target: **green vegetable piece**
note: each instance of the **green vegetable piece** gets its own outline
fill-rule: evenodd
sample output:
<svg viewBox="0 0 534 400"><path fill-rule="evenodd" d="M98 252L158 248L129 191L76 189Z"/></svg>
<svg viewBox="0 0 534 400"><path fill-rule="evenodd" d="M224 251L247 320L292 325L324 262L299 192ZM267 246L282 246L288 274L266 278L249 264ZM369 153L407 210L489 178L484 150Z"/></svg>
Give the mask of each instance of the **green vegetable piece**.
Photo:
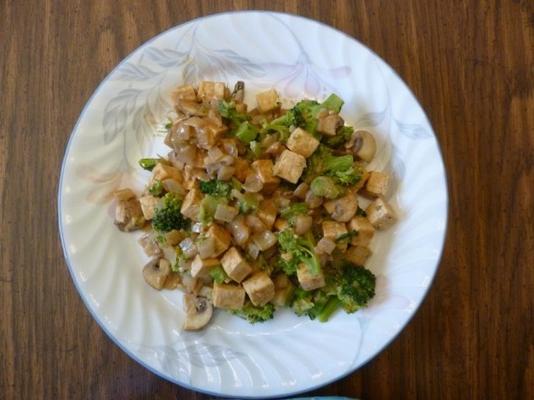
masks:
<svg viewBox="0 0 534 400"><path fill-rule="evenodd" d="M241 309L232 311L233 314L238 316L246 320L251 323L255 323L264 322L273 318L275 309L273 304L269 303L263 306L255 306L251 303L247 302Z"/></svg>
<svg viewBox="0 0 534 400"><path fill-rule="evenodd" d="M352 155L334 156L331 149L323 145L322 144L308 160L308 166L306 172L305 180L309 182L314 178L321 175L327 175L333 177L338 184L345 185L352 185L356 183L360 180L363 173L362 169L354 165L354 160Z"/></svg>
<svg viewBox="0 0 534 400"><path fill-rule="evenodd" d="M153 169L159 161L159 159L157 158L143 158L138 161L138 164L144 169L150 171L154 170Z"/></svg>
<svg viewBox="0 0 534 400"><path fill-rule="evenodd" d="M247 121L245 121L240 124L235 134L235 136L243 142L245 143L249 143L255 139L258 134L258 128L251 124Z"/></svg>
<svg viewBox="0 0 534 400"><path fill-rule="evenodd" d="M320 273L321 267L319 260L315 252L311 236L304 238L294 234L294 232L290 229L286 229L278 234L278 242L281 252L289 254L291 257L291 262L293 266L302 263L308 268L311 274L316 275Z"/></svg>
<svg viewBox="0 0 534 400"><path fill-rule="evenodd" d="M209 274L215 283L222 283L230 279L222 267L220 265L215 267L210 270Z"/></svg>
<svg viewBox="0 0 534 400"><path fill-rule="evenodd" d="M293 310L297 315L301 316L305 315L309 315L310 311L314 308L313 293L306 291L299 287L297 287L294 292L293 299L291 306Z"/></svg>
<svg viewBox="0 0 534 400"><path fill-rule="evenodd" d="M358 231L354 230L352 230L350 231L345 233L338 236L335 240L336 243L342 243L344 242L349 243L353 237L358 235Z"/></svg>
<svg viewBox="0 0 534 400"><path fill-rule="evenodd" d="M334 199L338 197L343 194L344 190L340 187L336 183L333 178L324 176L317 177L311 182L310 189L315 196L324 197L328 199Z"/></svg>
<svg viewBox="0 0 534 400"><path fill-rule="evenodd" d="M215 216L216 209L219 204L227 204L227 199L223 197L217 197L209 195L206 195L202 200L199 207L199 220L203 225L207 225L213 222L214 214Z"/></svg>
<svg viewBox="0 0 534 400"><path fill-rule="evenodd" d="M360 216L367 217L367 215L366 211L361 208L358 206L356 213L357 216Z"/></svg>
<svg viewBox="0 0 534 400"><path fill-rule="evenodd" d="M223 100L219 103L218 110L222 117L230 121L235 127L240 126L240 124L249 119L249 116L245 113L239 113L236 109L234 102L228 102Z"/></svg>
<svg viewBox="0 0 534 400"><path fill-rule="evenodd" d="M154 216L152 220L153 229L159 232L167 232L176 229L186 229L189 225L188 221L180 212L181 204L181 200L172 193L167 193L162 199L161 204L155 209Z"/></svg>
<svg viewBox="0 0 534 400"><path fill-rule="evenodd" d="M317 315L317 319L321 322L327 322L330 318L333 313L340 308L341 304L341 301L336 297L333 296L328 299L328 301Z"/></svg>
<svg viewBox="0 0 534 400"><path fill-rule="evenodd" d="M230 183L223 181L213 179L209 181L201 181L199 185L201 192L216 197L229 197L232 187Z"/></svg>
<svg viewBox="0 0 534 400"><path fill-rule="evenodd" d="M337 148L343 145L348 141L349 141L354 131L354 128L347 126L342 126L338 131L335 136L330 137L328 136L323 136L323 143L331 147Z"/></svg>
<svg viewBox="0 0 534 400"><path fill-rule="evenodd" d="M347 313L352 313L367 305L369 301L375 296L376 277L372 272L361 266L357 266L347 261L341 264L339 280L337 283L337 296L340 301L341 305Z"/></svg>
<svg viewBox="0 0 534 400"><path fill-rule="evenodd" d="M302 202L297 202L299 203L294 203L289 206L285 208L281 211L281 217L289 221L293 220L296 216L300 215L305 214L308 212L308 206L306 203Z"/></svg>
<svg viewBox="0 0 534 400"><path fill-rule="evenodd" d="M332 93L322 104L323 107L335 112L338 113L340 112L344 102L342 99L335 94Z"/></svg>
<svg viewBox="0 0 534 400"><path fill-rule="evenodd" d="M162 183L160 180L156 180L150 188L148 189L149 193L156 197L160 197L164 194L164 190L165 191Z"/></svg>
<svg viewBox="0 0 534 400"><path fill-rule="evenodd" d="M262 147L260 143L254 140L249 143L250 149L254 158L255 159L259 158L262 152Z"/></svg>
<svg viewBox="0 0 534 400"><path fill-rule="evenodd" d="M245 214L247 214L256 211L259 205L258 197L251 193L245 193L238 203L240 213Z"/></svg>

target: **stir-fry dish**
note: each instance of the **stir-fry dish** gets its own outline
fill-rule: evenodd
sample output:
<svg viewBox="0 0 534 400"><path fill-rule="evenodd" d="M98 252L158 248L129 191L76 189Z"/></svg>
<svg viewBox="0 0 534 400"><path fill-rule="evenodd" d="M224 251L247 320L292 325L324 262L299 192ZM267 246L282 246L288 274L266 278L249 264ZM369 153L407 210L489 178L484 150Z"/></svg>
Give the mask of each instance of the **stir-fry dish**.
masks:
<svg viewBox="0 0 534 400"><path fill-rule="evenodd" d="M249 110L244 100L245 83L238 81L232 91L221 82L202 81L197 88L188 85L177 88L172 94L176 115L166 124L167 133L164 142L171 150L166 157L140 159L139 166L152 173L145 190L138 196L128 187L115 192L116 204L115 224L122 231L145 230L139 243L151 260L143 269L143 278L153 289L184 290L185 330L202 329L211 319L214 307L226 310L253 323L272 319L277 308L289 307L298 315L326 322L337 309L352 313L365 306L375 294L375 275L363 266L371 254L369 247L376 230L385 229L395 222L394 212L386 200L390 178L386 173L365 169L376 153L376 141L370 133L347 126L340 115L343 100L334 94L322 101L302 99L289 109L282 108L278 93L273 89L257 94L255 108ZM362 198L368 206L363 209L358 206Z"/></svg>

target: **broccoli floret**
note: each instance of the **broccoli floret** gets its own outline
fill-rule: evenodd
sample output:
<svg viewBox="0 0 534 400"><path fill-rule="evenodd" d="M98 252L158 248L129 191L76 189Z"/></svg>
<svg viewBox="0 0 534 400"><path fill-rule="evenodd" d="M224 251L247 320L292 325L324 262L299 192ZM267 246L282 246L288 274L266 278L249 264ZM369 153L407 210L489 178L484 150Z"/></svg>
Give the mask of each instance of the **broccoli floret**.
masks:
<svg viewBox="0 0 534 400"><path fill-rule="evenodd" d="M325 176L318 176L312 181L310 185L310 189L315 196L324 197L328 199L334 199L338 197L344 193L344 189L339 185L335 182L333 178Z"/></svg>
<svg viewBox="0 0 534 400"><path fill-rule="evenodd" d="M234 102L228 102L223 100L219 103L218 110L222 117L230 121L236 127L240 126L244 122L249 120L249 116L245 113L241 113L237 111Z"/></svg>
<svg viewBox="0 0 534 400"><path fill-rule="evenodd" d="M321 108L321 104L314 100L302 100L295 105L293 109L296 114L300 116L300 118L298 126L304 129L311 134L315 135L318 123L318 120L317 116L322 107Z"/></svg>
<svg viewBox="0 0 534 400"><path fill-rule="evenodd" d="M248 322L253 323L264 322L273 318L275 309L272 303L268 303L263 306L254 306L252 303L248 302L240 309L232 311L233 314L247 320Z"/></svg>
<svg viewBox="0 0 534 400"><path fill-rule="evenodd" d="M208 181L201 181L199 185L201 192L215 197L228 197L232 189L232 185L230 183L222 181L215 179Z"/></svg>
<svg viewBox="0 0 534 400"><path fill-rule="evenodd" d="M321 145L312 156L308 159L308 163L305 180L311 182L315 177L323 175L331 176L338 183L342 185L352 185L358 182L361 178L362 174L362 170L354 165L354 160L352 155L334 156L331 149L323 145Z"/></svg>
<svg viewBox="0 0 534 400"><path fill-rule="evenodd" d="M172 193L167 193L162 199L161 204L155 209L154 216L152 220L152 225L155 230L161 232L167 232L176 229L186 229L189 225L188 221L180 212L181 204L181 200Z"/></svg>
<svg viewBox="0 0 534 400"><path fill-rule="evenodd" d="M290 130L295 127L303 125L304 121L299 110L295 108L293 108L281 116L264 125L263 128L264 131L273 131L278 132L280 141L285 142L288 138L290 134Z"/></svg>
<svg viewBox="0 0 534 400"><path fill-rule="evenodd" d="M365 306L375 296L376 277L371 271L361 266L357 266L349 262L343 262L340 268L340 272L337 283L337 296L342 306L347 313L352 313Z"/></svg>
<svg viewBox="0 0 534 400"><path fill-rule="evenodd" d="M164 193L164 188L162 183L160 180L156 180L150 188L148 189L149 193L156 197L161 197Z"/></svg>
<svg viewBox="0 0 534 400"><path fill-rule="evenodd" d="M329 318L340 306L340 302L338 298L329 294L328 292L320 289L313 291L306 291L301 288L297 288L295 291L291 307L296 314L300 316L306 315L312 320L317 319L322 322L326 322Z"/></svg>
<svg viewBox="0 0 534 400"><path fill-rule="evenodd" d="M230 279L222 267L220 265L213 268L210 270L209 274L215 283L222 283Z"/></svg>
<svg viewBox="0 0 534 400"><path fill-rule="evenodd" d="M293 310L297 315L301 316L305 315L309 315L308 313L313 309L314 305L312 292L306 291L299 287L297 287L294 292L293 300L291 306Z"/></svg>
<svg viewBox="0 0 534 400"><path fill-rule="evenodd" d="M321 270L320 262L314 250L314 245L312 242L312 238L310 235L305 238L295 235L291 229L286 229L278 234L278 243L282 253L287 253L290 257L290 262L292 266L298 265L303 262L312 274L319 274Z"/></svg>

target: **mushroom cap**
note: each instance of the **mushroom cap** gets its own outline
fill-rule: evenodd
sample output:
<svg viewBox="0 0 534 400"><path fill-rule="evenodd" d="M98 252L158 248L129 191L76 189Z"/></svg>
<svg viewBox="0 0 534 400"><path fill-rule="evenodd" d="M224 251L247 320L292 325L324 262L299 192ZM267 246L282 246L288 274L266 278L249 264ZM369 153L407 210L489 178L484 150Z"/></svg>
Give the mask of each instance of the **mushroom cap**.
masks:
<svg viewBox="0 0 534 400"><path fill-rule="evenodd" d="M210 320L213 314L213 307L210 301L206 297L195 296L191 294L186 294L184 297L184 308L186 312L186 318L183 325L184 330L198 330L204 327Z"/></svg>
<svg viewBox="0 0 534 400"><path fill-rule="evenodd" d="M375 155L376 151L376 142L373 136L368 132L364 130L359 130L355 132L356 136L353 149L354 154L362 160L366 162L370 162Z"/></svg>
<svg viewBox="0 0 534 400"><path fill-rule="evenodd" d="M163 258L154 258L146 264L143 270L143 276L145 280L149 285L158 290L161 290L163 287L167 278L171 272L171 267L169 261Z"/></svg>

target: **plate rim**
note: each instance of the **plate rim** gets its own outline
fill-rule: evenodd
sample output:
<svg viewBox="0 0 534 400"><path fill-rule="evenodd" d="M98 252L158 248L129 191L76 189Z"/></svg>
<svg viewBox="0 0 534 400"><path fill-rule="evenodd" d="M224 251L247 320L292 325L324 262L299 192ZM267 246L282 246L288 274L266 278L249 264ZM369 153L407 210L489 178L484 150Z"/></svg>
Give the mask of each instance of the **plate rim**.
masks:
<svg viewBox="0 0 534 400"><path fill-rule="evenodd" d="M321 21L296 14L276 11L252 9L248 10L237 10L206 14L183 22L173 26L153 36L135 48L110 70L108 74L101 80L85 103L68 137L64 150L60 170L60 176L58 181L57 208L59 235L64 259L71 278L80 298L93 319L112 342L128 356L143 367L160 378L189 390L213 396L240 399L269 399L300 395L320 388L342 379L366 366L382 353L398 338L420 309L434 283L443 258L446 241L448 237L450 204L449 203L449 182L441 145L434 128L418 98L414 94L411 88L394 69L373 50L354 37L336 28ZM350 367L344 373L320 383L303 389L265 396L245 395L230 395L209 390L180 381L148 365L118 340L103 324L97 314L91 307L77 280L67 251L62 216L63 183L65 172L67 156L70 151L73 139L81 121L92 102L103 86L117 69L124 64L139 50L145 47L162 36L180 27L191 23L234 14L265 14L283 16L300 19L317 24L326 29L332 30L349 40L357 43L388 67L393 75L402 83L420 107L422 114L432 131L432 135L435 140L439 157L437 161L441 163L444 178L445 216L443 235L441 239L439 255L435 264L429 284L420 298L414 310L396 334L389 339L376 353L370 356L363 362L354 368Z"/></svg>

